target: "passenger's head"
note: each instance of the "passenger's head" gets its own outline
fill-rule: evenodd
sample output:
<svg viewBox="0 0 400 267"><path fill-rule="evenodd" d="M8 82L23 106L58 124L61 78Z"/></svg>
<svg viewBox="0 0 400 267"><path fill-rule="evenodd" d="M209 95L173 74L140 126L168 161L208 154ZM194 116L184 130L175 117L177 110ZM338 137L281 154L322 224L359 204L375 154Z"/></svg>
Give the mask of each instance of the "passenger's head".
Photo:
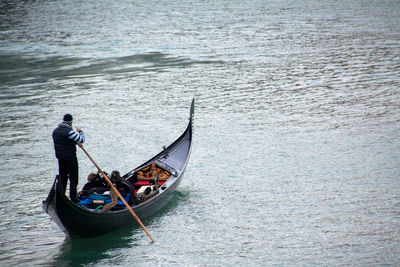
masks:
<svg viewBox="0 0 400 267"><path fill-rule="evenodd" d="M89 174L87 178L88 182L95 181L97 177L97 174L92 172L92 173Z"/></svg>
<svg viewBox="0 0 400 267"><path fill-rule="evenodd" d="M120 175L119 171L115 170L114 169L111 173L111 181L114 182L118 182L122 180L122 179Z"/></svg>

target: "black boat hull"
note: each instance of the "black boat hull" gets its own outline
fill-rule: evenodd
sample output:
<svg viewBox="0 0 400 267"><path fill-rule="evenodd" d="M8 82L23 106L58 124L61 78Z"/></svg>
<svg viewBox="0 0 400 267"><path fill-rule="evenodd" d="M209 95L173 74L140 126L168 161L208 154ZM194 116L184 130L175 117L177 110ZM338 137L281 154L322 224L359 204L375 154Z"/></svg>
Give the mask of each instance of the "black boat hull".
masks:
<svg viewBox="0 0 400 267"><path fill-rule="evenodd" d="M54 193L49 202L45 202L44 204L46 211L54 220L57 224L68 236L75 237L95 237L118 229L125 226L138 224L128 210L124 210L113 212L108 212L104 213L91 211L81 207L70 201L66 196L58 187L58 182L56 182L54 186ZM176 189L180 182L181 181L176 181L172 187L166 192L138 206L131 207L138 217L143 219L154 214L167 204L172 198ZM183 173L179 178L179 180L182 178Z"/></svg>

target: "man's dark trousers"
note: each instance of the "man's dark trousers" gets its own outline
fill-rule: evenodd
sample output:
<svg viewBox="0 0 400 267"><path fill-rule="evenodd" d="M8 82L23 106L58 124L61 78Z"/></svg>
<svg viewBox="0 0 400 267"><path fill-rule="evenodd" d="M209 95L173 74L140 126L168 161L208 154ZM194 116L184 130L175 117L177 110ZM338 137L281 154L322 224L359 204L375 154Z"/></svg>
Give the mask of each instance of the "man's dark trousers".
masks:
<svg viewBox="0 0 400 267"><path fill-rule="evenodd" d="M78 162L76 157L71 157L69 158L60 158L58 159L59 165L59 172L61 184L63 191L65 192L67 186L68 178L70 182L70 199L75 202L77 201L77 196L78 174Z"/></svg>

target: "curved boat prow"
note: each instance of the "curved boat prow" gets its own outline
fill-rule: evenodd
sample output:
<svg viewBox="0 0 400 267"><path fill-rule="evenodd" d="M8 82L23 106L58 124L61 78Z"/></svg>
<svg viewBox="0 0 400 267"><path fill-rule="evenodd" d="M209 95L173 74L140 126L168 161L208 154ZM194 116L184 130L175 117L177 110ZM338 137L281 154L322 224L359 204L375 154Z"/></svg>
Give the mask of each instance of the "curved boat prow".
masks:
<svg viewBox="0 0 400 267"><path fill-rule="evenodd" d="M191 122L193 120L194 110L194 103L195 99L194 96L191 103L190 112L190 118L189 118Z"/></svg>

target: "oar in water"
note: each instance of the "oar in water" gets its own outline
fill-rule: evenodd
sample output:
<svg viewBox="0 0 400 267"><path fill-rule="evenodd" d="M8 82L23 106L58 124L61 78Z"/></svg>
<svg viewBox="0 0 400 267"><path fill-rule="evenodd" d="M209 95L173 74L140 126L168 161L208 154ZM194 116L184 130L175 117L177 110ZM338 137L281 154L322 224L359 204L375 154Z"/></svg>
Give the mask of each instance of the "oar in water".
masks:
<svg viewBox="0 0 400 267"><path fill-rule="evenodd" d="M123 202L134 218L139 224L143 229L152 241L154 243L156 243L155 239L152 237L148 231L139 218L132 209L120 193L107 176L101 169L88 153L85 149L82 144L78 143L78 145L84 152L96 167L101 174L102 174L105 179L109 184L114 191L115 191L122 202Z"/></svg>

